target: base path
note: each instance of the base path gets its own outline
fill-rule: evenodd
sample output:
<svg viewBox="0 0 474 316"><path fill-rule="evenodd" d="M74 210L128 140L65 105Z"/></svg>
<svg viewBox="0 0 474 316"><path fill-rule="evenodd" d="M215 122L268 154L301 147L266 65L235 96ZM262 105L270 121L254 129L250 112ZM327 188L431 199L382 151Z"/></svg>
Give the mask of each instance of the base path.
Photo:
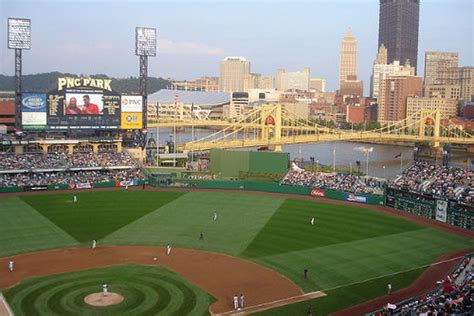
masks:
<svg viewBox="0 0 474 316"><path fill-rule="evenodd" d="M166 256L166 248L160 247L125 246L110 247L86 248L71 248L24 254L0 259L0 284L0 288L9 288L28 277L49 275L83 270L121 264L133 263L154 266L163 266L182 276L216 298L217 300L210 308L211 313L224 313L233 309L232 299L235 294L244 293L247 306L258 305L303 295L302 290L288 278L272 270L251 262L239 258L226 255L203 251L175 248L170 256ZM10 273L6 267L12 258L15 262L15 270ZM153 258L157 258L156 262Z"/></svg>

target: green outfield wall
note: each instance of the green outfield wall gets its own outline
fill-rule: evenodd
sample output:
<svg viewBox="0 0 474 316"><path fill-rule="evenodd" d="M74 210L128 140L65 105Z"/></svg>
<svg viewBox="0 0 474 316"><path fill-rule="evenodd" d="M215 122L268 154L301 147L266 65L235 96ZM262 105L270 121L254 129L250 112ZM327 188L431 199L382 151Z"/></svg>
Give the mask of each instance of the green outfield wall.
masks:
<svg viewBox="0 0 474 316"><path fill-rule="evenodd" d="M226 178L237 178L241 172L253 172L264 173L285 174L288 170L288 154L276 152L241 151L235 151L220 149L210 149L210 161L209 168L212 174Z"/></svg>

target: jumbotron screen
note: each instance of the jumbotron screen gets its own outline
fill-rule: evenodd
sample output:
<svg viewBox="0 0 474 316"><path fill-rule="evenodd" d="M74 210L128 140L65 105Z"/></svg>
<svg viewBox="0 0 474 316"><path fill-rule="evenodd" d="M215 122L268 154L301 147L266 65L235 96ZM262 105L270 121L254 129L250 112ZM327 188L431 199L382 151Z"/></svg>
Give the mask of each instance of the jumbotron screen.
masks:
<svg viewBox="0 0 474 316"><path fill-rule="evenodd" d="M120 119L121 115L120 108L121 96L117 94L94 90L67 89L64 93L59 94L53 93L48 94L48 107L47 124L49 129L120 129Z"/></svg>
<svg viewBox="0 0 474 316"><path fill-rule="evenodd" d="M120 95L111 89L111 79L75 78L58 78L58 87L46 94L38 93L24 93L22 97L22 129L50 130L91 129L139 129L143 127L142 119L143 100L141 96L131 95Z"/></svg>

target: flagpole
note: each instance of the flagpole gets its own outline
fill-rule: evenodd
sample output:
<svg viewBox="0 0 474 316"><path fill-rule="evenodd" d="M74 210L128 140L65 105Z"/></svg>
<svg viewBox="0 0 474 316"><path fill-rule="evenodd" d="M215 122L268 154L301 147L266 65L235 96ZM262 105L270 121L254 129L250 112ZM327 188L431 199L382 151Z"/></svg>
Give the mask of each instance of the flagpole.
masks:
<svg viewBox="0 0 474 316"><path fill-rule="evenodd" d="M191 142L194 142L194 103L192 103L191 111L192 129L192 137ZM192 146L191 153L191 165L193 165L194 161L194 150Z"/></svg>
<svg viewBox="0 0 474 316"><path fill-rule="evenodd" d="M403 171L403 154L401 151L400 158L400 173L404 172Z"/></svg>
<svg viewBox="0 0 474 316"><path fill-rule="evenodd" d="M157 127L156 134L157 132L156 138L157 138L156 142L157 146L156 159L156 166L159 167L159 104L157 101L156 110L157 123Z"/></svg>
<svg viewBox="0 0 474 316"><path fill-rule="evenodd" d="M336 166L335 159L336 151L336 147L334 147L333 150L333 171L335 174Z"/></svg>

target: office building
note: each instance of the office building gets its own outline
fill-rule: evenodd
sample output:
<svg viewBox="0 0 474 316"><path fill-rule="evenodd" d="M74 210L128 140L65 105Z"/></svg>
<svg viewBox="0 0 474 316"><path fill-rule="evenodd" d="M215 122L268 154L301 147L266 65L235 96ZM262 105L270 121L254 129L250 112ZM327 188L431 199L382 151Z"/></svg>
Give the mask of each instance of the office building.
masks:
<svg viewBox="0 0 474 316"><path fill-rule="evenodd" d="M406 119L406 104L408 96L422 96L423 80L421 77L413 76L389 76L381 81L379 93L378 122L384 124L395 122Z"/></svg>
<svg viewBox="0 0 474 316"><path fill-rule="evenodd" d="M430 97L408 96L407 99L407 116L411 116L421 110L440 110L442 118L448 118L452 117L457 116L458 112L458 105L456 100L436 97L430 98Z"/></svg>
<svg viewBox="0 0 474 316"><path fill-rule="evenodd" d="M389 76L411 76L415 75L415 68L408 65L401 65L397 60L392 63L388 64L380 64L376 63L373 65L373 69L371 78L371 82L370 89L371 87L370 95L374 98L378 98L379 94L379 86L382 80Z"/></svg>
<svg viewBox="0 0 474 316"><path fill-rule="evenodd" d="M349 29L346 34L341 44L340 52L339 69L339 87L341 87L341 83L346 80L354 80L353 78L357 79L357 42L355 38L352 33L351 29Z"/></svg>
<svg viewBox="0 0 474 316"><path fill-rule="evenodd" d="M379 13L379 29L378 48L383 44L387 49L388 64L398 60L404 65L408 59L411 66L417 68L418 41L419 23L419 12L420 0L380 0Z"/></svg>
<svg viewBox="0 0 474 316"><path fill-rule="evenodd" d="M440 79L440 73L448 69L458 67L459 65L458 53L450 52L436 52L430 51L425 53L425 60L424 81L424 85L441 84Z"/></svg>
<svg viewBox="0 0 474 316"><path fill-rule="evenodd" d="M316 78L312 78L310 79L309 88L310 90L314 90L316 92L325 92L325 87L326 83L324 79Z"/></svg>
<svg viewBox="0 0 474 316"><path fill-rule="evenodd" d="M278 69L276 79L277 86L277 90L281 91L296 90L305 91L309 91L310 83L310 68L306 67L302 71L292 72L287 72L283 69Z"/></svg>
<svg viewBox="0 0 474 316"><path fill-rule="evenodd" d="M460 86L460 99L469 102L474 99L474 67L455 67L439 71L439 80L440 84L445 85L456 85Z"/></svg>
<svg viewBox="0 0 474 316"><path fill-rule="evenodd" d="M456 100L460 99L461 93L461 89L459 85L447 85L435 84L433 85L425 85L424 88L424 94L422 94L426 97L436 97Z"/></svg>
<svg viewBox="0 0 474 316"><path fill-rule="evenodd" d="M250 74L250 62L242 57L226 57L220 64L219 90L223 92L236 92L244 91L244 83L246 76Z"/></svg>

